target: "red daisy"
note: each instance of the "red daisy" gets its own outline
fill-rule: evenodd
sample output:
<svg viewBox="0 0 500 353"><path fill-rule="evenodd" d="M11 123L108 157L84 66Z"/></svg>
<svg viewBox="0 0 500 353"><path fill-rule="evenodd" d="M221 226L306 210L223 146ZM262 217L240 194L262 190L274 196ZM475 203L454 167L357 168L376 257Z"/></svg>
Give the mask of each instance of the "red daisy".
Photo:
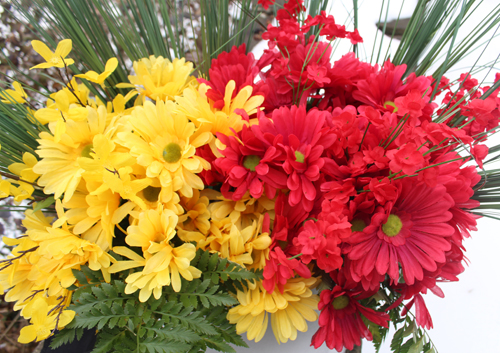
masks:
<svg viewBox="0 0 500 353"><path fill-rule="evenodd" d="M253 83L260 70L257 66L257 62L252 53L246 53L246 45L242 44L240 47L233 46L230 52L223 52L218 55L216 59L213 59L209 70L209 80L201 79L197 80L206 84L211 88L206 92L207 97L214 101L214 107L220 109L224 108L224 96L227 85L229 81L233 80L236 85L232 95L233 99L241 89L246 86L254 86ZM256 89L252 94L257 95Z"/></svg>
<svg viewBox="0 0 500 353"><path fill-rule="evenodd" d="M290 191L289 202L292 207L302 202L305 210L311 212L317 193L314 183L320 178L320 172L325 163L325 158L322 158L323 151L334 143L335 137L329 128L324 128L325 120L329 113L314 109L306 113L305 106L297 107L292 105L291 109L284 107L274 111L271 120L266 118L259 119L259 126L255 130L259 137L267 141L274 141L273 144L280 147L287 156L282 166L288 176L287 186Z"/></svg>
<svg viewBox="0 0 500 353"><path fill-rule="evenodd" d="M215 164L223 173L227 177L221 190L226 198L231 198L238 201L248 190L253 198L259 198L266 190L266 195L270 198L274 198L277 189L286 188L286 183L287 177L283 170L274 163L281 158L282 152L273 146L268 146L256 137L249 127L243 125L243 129L235 136L228 136L219 133L217 136L227 147L223 150L219 150L224 157L215 160ZM230 186L236 188L234 192L229 193Z"/></svg>
<svg viewBox="0 0 500 353"><path fill-rule="evenodd" d="M388 314L375 311L360 304L359 300L366 298L374 294L374 292L364 292L358 288L352 281L338 278L342 276L333 276L337 283L342 284L336 286L331 290L323 290L320 294L320 301L317 308L321 311L318 322L320 327L312 338L311 346L318 348L325 342L329 349L335 349L340 352L344 347L350 350L356 345L361 345L361 338L372 340L372 335L363 320L361 314L370 321L376 324L387 328L389 318Z"/></svg>

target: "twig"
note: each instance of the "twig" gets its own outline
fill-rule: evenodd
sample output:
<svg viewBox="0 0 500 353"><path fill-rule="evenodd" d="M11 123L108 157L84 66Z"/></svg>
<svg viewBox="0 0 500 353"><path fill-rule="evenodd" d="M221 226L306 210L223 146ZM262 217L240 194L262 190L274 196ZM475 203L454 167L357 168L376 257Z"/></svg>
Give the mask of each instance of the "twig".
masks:
<svg viewBox="0 0 500 353"><path fill-rule="evenodd" d="M6 338L8 337L5 337L7 334L12 328L19 318L20 317L20 313L19 311L16 317L15 317L7 328L2 334L0 337L0 343L4 337Z"/></svg>

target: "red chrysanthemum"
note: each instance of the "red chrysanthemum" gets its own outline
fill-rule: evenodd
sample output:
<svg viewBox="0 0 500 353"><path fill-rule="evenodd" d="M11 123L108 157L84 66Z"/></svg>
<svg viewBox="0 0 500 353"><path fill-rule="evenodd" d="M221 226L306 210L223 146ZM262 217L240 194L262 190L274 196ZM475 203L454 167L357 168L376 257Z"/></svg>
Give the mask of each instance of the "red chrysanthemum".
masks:
<svg viewBox="0 0 500 353"><path fill-rule="evenodd" d="M424 270L435 271L440 263L444 263L446 259L446 251L451 249L450 236L454 233L454 229L449 223L453 216L450 210L455 203L442 185L430 188L424 183L418 183L412 178L404 178L401 183L399 196L392 208L389 202L383 210L380 206L378 210L372 217L370 224L361 232L354 232L347 241L352 245L348 256L353 262L358 275L368 276L375 268L379 274L388 274L391 279L397 283L399 278L399 263L401 266L403 275L406 283L411 285L417 280L422 280L424 276Z"/></svg>

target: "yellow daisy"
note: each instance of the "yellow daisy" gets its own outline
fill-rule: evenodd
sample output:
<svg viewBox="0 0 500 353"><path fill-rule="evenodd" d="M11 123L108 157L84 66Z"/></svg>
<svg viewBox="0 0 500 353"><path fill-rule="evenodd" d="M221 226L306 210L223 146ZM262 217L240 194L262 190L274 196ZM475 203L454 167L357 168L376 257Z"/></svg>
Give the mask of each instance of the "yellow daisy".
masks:
<svg viewBox="0 0 500 353"><path fill-rule="evenodd" d="M175 96L179 95L186 87L193 86L197 86L197 82L195 78L190 75L193 70L193 63L186 62L184 58L180 59L175 58L172 62L166 58L152 56L134 62L133 66L136 76L132 75L128 77L131 84L120 84L116 86L120 88L136 87L142 97L148 97L155 101L158 100L173 100Z"/></svg>
<svg viewBox="0 0 500 353"><path fill-rule="evenodd" d="M46 132L40 133L39 146L36 152L40 156L41 160L32 168L33 172L41 175L38 184L45 187L43 191L47 194L54 194L54 198L60 198L64 192L64 201L68 201L75 191L78 186L85 171L81 163L92 158L91 153L93 147L94 137L105 132L106 128L106 110L103 106L96 109L87 107L88 115L85 121L78 121L68 120L64 123L66 132L62 134L59 141L55 141L54 135ZM52 134L56 133L52 127L50 126Z"/></svg>
<svg viewBox="0 0 500 353"><path fill-rule="evenodd" d="M177 110L185 115L197 126L207 126L210 131L215 135L220 132L226 135L232 135L240 131L244 125L248 125L254 122L245 120L240 113L243 111L249 116L253 115L260 109L260 105L264 102L264 96L252 96L252 86L243 87L233 99L232 95L235 89L235 82L231 80L227 84L224 98L225 106L221 109L215 109L205 94L209 88L206 84L201 84L198 89L192 88L188 88L184 91L182 96L176 97L176 101L178 104Z"/></svg>
<svg viewBox="0 0 500 353"><path fill-rule="evenodd" d="M203 189L204 185L197 173L210 168L210 164L202 158L194 154L197 148L208 143L211 137L210 133L195 128L194 124L190 123L185 116L172 114L175 104L169 101L165 102L157 101L156 105L151 102L145 102L143 106L136 107L129 118L130 132L123 132L118 134L119 142L130 149L130 154L137 158L137 163L146 168L146 177L151 178L159 178L161 186L165 188L170 188L174 191L179 191L183 196L192 197L194 189Z"/></svg>
<svg viewBox="0 0 500 353"><path fill-rule="evenodd" d="M263 287L261 281L251 288L246 288L242 291L237 291L237 298L240 304L228 311L227 318L232 324L236 324L236 328L238 335L247 332L247 339L251 340L260 341L264 335L268 325L269 315L271 316L271 325L278 343L285 343L289 340L295 340L297 336L297 331L307 332L307 321L313 322L318 319L317 306L320 298L311 291L318 283L318 279L312 277L308 279L299 277L291 279L285 284L283 294L276 288L271 295Z"/></svg>

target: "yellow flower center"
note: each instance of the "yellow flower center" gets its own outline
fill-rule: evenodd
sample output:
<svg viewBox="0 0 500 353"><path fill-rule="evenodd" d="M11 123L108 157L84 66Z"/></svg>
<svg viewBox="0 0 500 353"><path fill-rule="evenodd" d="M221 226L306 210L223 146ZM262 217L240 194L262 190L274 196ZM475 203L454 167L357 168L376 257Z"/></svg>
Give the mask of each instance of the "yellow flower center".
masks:
<svg viewBox="0 0 500 353"><path fill-rule="evenodd" d="M401 219L397 216L393 214L390 214L386 223L382 225L382 230L387 236L392 237L398 235L402 227L402 223Z"/></svg>
<svg viewBox="0 0 500 353"><path fill-rule="evenodd" d="M94 152L92 151L93 147L93 144L91 143L87 145L86 145L81 152L81 156L84 157L88 158L92 158L90 154L90 152Z"/></svg>
<svg viewBox="0 0 500 353"><path fill-rule="evenodd" d="M179 161L181 159L182 153L180 145L172 142L172 143L167 144L163 151L163 156L164 160L168 163L175 163Z"/></svg>
<svg viewBox="0 0 500 353"><path fill-rule="evenodd" d="M58 64L60 60L58 57L54 57L52 58L51 59L51 63L54 64Z"/></svg>
<svg viewBox="0 0 500 353"><path fill-rule="evenodd" d="M295 153L296 161L300 163L304 163L305 158L304 154L298 151L295 151Z"/></svg>
<svg viewBox="0 0 500 353"><path fill-rule="evenodd" d="M348 306L349 302L349 297L344 295L343 295L334 299L333 303L332 304L335 310L339 310L343 309Z"/></svg>
<svg viewBox="0 0 500 353"><path fill-rule="evenodd" d="M255 155L249 155L245 157L243 161L243 166L247 169L253 172L255 172L255 168L259 163L261 159L261 158Z"/></svg>
<svg viewBox="0 0 500 353"><path fill-rule="evenodd" d="M145 199L150 202L154 202L158 201L159 194L161 191L161 187L157 187L149 186L143 190L143 194Z"/></svg>
<svg viewBox="0 0 500 353"><path fill-rule="evenodd" d="M366 226L366 223L361 219L354 219L351 223L351 230L352 232L363 231Z"/></svg>

